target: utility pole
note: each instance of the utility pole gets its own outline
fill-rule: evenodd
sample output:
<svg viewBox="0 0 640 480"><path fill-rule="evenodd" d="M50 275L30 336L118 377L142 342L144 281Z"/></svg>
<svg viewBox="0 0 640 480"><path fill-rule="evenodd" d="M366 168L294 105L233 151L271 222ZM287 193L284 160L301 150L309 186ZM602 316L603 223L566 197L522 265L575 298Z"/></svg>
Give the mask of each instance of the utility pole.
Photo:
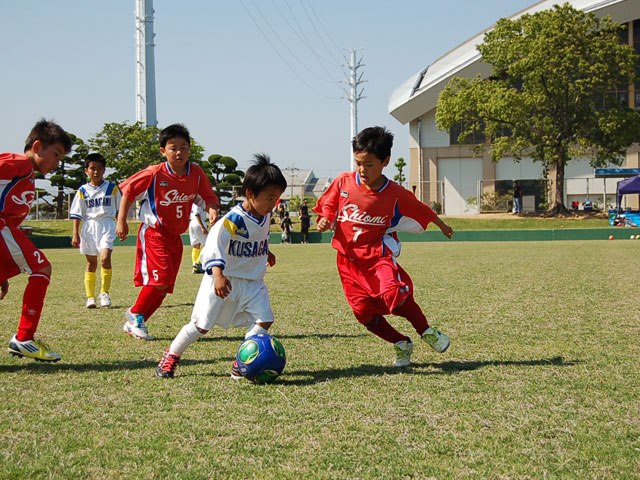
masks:
<svg viewBox="0 0 640 480"><path fill-rule="evenodd" d="M358 132L358 101L366 97L363 96L364 88L358 90L359 86L367 81L362 80L363 72L358 72L359 69L365 66L362 62L362 57L359 59L356 58L356 49L351 49L347 65L349 70L346 83L349 88L345 89L346 97L350 104L351 122L351 134L349 144L349 170L353 170L353 156L351 146L351 140L355 137Z"/></svg>
<svg viewBox="0 0 640 480"><path fill-rule="evenodd" d="M136 121L148 126L157 126L155 81L154 40L154 19L153 0L136 0L135 22L136 40Z"/></svg>
<svg viewBox="0 0 640 480"><path fill-rule="evenodd" d="M288 208L290 212L291 210L291 204L294 194L294 190L295 182L297 179L298 173L300 169L294 166L290 167L288 167L283 170L292 172L291 173L291 192L290 194Z"/></svg>

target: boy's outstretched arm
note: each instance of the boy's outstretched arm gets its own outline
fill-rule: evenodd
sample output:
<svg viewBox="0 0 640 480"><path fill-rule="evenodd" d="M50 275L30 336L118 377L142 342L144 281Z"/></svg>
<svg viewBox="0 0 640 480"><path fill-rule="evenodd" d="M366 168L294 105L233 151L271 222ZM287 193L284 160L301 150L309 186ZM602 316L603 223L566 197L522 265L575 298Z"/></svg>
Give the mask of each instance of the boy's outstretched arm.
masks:
<svg viewBox="0 0 640 480"><path fill-rule="evenodd" d="M333 222L329 221L326 217L320 217L319 215L316 222L318 231L323 232L330 229L331 227L331 223Z"/></svg>
<svg viewBox="0 0 640 480"><path fill-rule="evenodd" d="M78 248L80 245L80 234L79 236L80 228L80 222L82 222L78 219L73 219L73 224L72 239L71 244L73 248Z"/></svg>
<svg viewBox="0 0 640 480"><path fill-rule="evenodd" d="M223 270L219 267L215 266L210 270L212 271L211 275L213 276L213 288L214 292L218 297L222 298L226 298L232 290L232 286L230 280L223 274Z"/></svg>
<svg viewBox="0 0 640 480"><path fill-rule="evenodd" d="M436 218L433 222L434 224L438 226L438 227L447 238L451 238L452 237L454 232L451 226L445 223L440 217L436 217Z"/></svg>
<svg viewBox="0 0 640 480"><path fill-rule="evenodd" d="M122 242L127 238L129 231L127 220L129 209L133 202L123 195L120 204L117 221L116 228L116 235Z"/></svg>
<svg viewBox="0 0 640 480"><path fill-rule="evenodd" d="M219 205L213 203L206 206L205 210L208 214L209 221L212 226L217 220L219 215L219 210L218 212Z"/></svg>
<svg viewBox="0 0 640 480"><path fill-rule="evenodd" d="M275 266L276 262L276 257L269 249L267 257L267 265L271 267Z"/></svg>

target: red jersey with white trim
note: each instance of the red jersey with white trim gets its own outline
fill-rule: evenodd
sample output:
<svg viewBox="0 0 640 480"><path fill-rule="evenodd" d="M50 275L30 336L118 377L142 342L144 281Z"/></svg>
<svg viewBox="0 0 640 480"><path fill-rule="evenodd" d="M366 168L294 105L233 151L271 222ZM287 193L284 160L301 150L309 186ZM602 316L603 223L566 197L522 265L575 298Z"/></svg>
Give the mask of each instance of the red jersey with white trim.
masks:
<svg viewBox="0 0 640 480"><path fill-rule="evenodd" d="M429 207L417 199L413 193L387 178L383 184L377 191L372 191L362 184L358 172L344 172L337 177L319 199L313 211L335 223L335 231L331 244L337 251L351 258L366 260L399 253L394 251L399 245L395 232L400 231L416 233L423 232L429 223L437 218L436 213Z"/></svg>
<svg viewBox="0 0 640 480"><path fill-rule="evenodd" d="M167 161L160 164L150 166L132 175L120 185L121 194L131 201L137 200L141 202L140 206L139 219L145 224L155 228L159 226L171 233L178 235L182 234L188 229L192 204L196 201L202 201L204 205L214 204L219 206L219 201L211 186L210 181L200 166L189 162L186 166L186 173L181 176L175 175Z"/></svg>
<svg viewBox="0 0 640 480"><path fill-rule="evenodd" d="M35 180L33 164L30 158L22 154L6 153L0 153L0 219L3 219L9 226L19 226L23 222L30 212L31 207L35 200Z"/></svg>

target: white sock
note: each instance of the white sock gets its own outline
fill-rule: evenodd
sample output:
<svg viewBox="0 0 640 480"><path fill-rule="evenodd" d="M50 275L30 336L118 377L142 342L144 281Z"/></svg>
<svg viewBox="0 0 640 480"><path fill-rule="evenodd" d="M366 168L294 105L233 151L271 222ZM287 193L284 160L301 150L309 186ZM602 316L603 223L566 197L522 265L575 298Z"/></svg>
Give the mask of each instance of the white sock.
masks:
<svg viewBox="0 0 640 480"><path fill-rule="evenodd" d="M255 323L246 333L245 335L245 339L251 336L259 334L267 334L268 330L264 328L257 323Z"/></svg>
<svg viewBox="0 0 640 480"><path fill-rule="evenodd" d="M199 339L203 334L198 331L194 323L190 322L188 324L184 325L171 344L169 348L169 352L180 356L191 344Z"/></svg>

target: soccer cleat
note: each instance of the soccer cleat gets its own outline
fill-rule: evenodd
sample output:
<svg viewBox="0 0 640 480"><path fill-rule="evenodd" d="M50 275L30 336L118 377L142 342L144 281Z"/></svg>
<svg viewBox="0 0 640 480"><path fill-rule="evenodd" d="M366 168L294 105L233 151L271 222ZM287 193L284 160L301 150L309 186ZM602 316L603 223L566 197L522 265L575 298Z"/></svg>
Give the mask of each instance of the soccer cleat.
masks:
<svg viewBox="0 0 640 480"><path fill-rule="evenodd" d="M100 306L106 308L111 307L112 304L111 299L109 293L104 292L100 294L99 298L100 302Z"/></svg>
<svg viewBox="0 0 640 480"><path fill-rule="evenodd" d="M239 369L237 362L237 361L234 360L231 371L231 375L230 375L233 380L239 380L243 378L243 376Z"/></svg>
<svg viewBox="0 0 640 480"><path fill-rule="evenodd" d="M192 273L195 274L203 274L204 272L203 268L201 263L194 263L192 267Z"/></svg>
<svg viewBox="0 0 640 480"><path fill-rule="evenodd" d="M421 337L426 343L430 345L432 349L439 353L443 353L449 348L450 344L450 340L448 336L434 327L429 327L422 335Z"/></svg>
<svg viewBox="0 0 640 480"><path fill-rule="evenodd" d="M61 359L61 355L50 350L46 344L42 342L34 340L29 340L22 342L18 341L15 336L10 341L8 347L8 351L10 355L20 357L26 357L31 358L37 361L50 362L56 362Z"/></svg>
<svg viewBox="0 0 640 480"><path fill-rule="evenodd" d="M125 315L126 320L123 326L123 331L133 337L136 338L149 341L154 339L149 335L144 319L143 315L137 314L132 313L130 308L126 310Z"/></svg>
<svg viewBox="0 0 640 480"><path fill-rule="evenodd" d="M169 353L169 348L163 353L163 356L160 362L156 368L156 376L160 378L173 378L180 359L179 355Z"/></svg>
<svg viewBox="0 0 640 480"><path fill-rule="evenodd" d="M411 356L413 351L413 343L409 340L405 341L401 341L394 344L394 347L396 355L396 359L392 366L396 367L406 367L410 365Z"/></svg>
<svg viewBox="0 0 640 480"><path fill-rule="evenodd" d="M86 302L86 308L91 309L95 309L97 305L94 297L89 297Z"/></svg>

